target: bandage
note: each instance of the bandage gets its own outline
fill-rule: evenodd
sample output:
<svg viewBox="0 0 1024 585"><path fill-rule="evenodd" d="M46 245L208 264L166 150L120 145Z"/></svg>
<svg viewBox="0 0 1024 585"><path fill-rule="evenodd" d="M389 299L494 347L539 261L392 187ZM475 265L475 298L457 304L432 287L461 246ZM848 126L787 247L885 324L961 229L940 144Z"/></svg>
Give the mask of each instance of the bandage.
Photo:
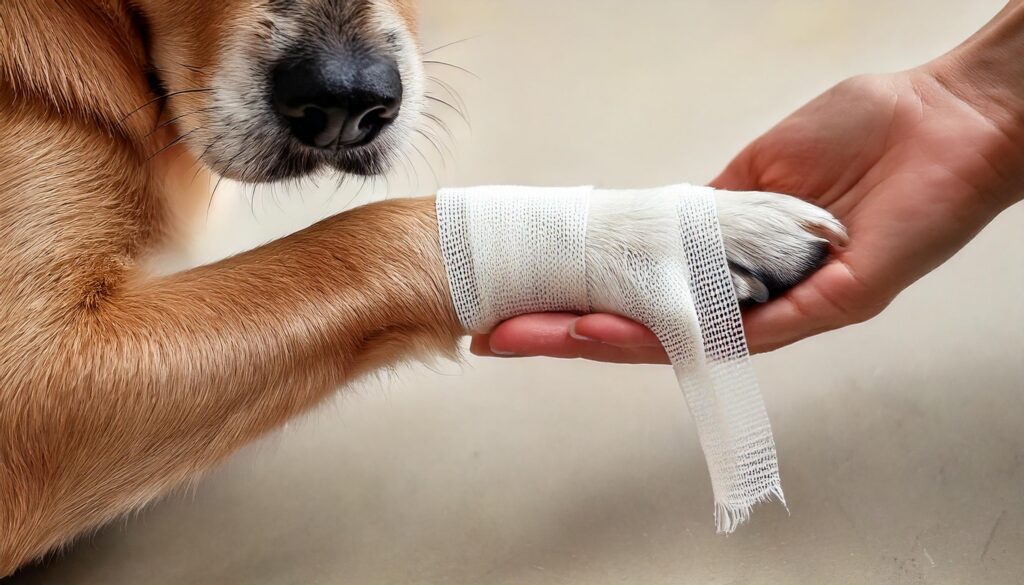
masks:
<svg viewBox="0 0 1024 585"><path fill-rule="evenodd" d="M764 403L753 373L718 222L713 189L682 185L642 191L604 191L588 188L487 187L443 190L436 199L439 234L454 306L467 331L484 334L506 319L529 313L563 311L579 313L606 312L625 316L649 327L665 347L693 417L710 474L715 502L715 519L718 532L729 533L748 519L753 505L775 498L784 504L775 447Z"/></svg>

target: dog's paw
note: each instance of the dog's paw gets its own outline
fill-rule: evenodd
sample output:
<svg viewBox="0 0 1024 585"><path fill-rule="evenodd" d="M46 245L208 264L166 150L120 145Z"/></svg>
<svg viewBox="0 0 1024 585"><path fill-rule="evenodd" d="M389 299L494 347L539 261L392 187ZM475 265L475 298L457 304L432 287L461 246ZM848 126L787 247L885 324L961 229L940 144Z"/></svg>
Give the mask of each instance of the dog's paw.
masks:
<svg viewBox="0 0 1024 585"><path fill-rule="evenodd" d="M829 254L830 244L846 244L847 234L844 226L827 211L796 198L773 193L716 191L716 202L724 243L737 295L741 302L764 302L797 284L819 268Z"/></svg>

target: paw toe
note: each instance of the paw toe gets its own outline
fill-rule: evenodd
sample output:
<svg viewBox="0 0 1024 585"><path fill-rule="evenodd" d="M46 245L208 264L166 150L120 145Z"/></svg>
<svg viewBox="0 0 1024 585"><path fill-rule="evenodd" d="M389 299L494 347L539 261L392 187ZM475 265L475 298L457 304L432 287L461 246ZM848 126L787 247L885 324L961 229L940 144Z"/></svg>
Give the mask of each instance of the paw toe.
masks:
<svg viewBox="0 0 1024 585"><path fill-rule="evenodd" d="M737 295L743 302L764 302L785 292L815 272L827 260L832 245L844 245L848 239L845 227L827 211L795 198L769 193L736 193L722 192L719 196L719 216Z"/></svg>
<svg viewBox="0 0 1024 585"><path fill-rule="evenodd" d="M734 263L730 263L730 267L733 283L737 297L741 303L753 302L754 303L765 303L771 298L771 291L761 278L742 267Z"/></svg>
<svg viewBox="0 0 1024 585"><path fill-rule="evenodd" d="M830 254L830 243L825 240L809 240L795 253L790 262L783 266L766 264L754 269L752 273L761 281L768 292L768 297L761 303L784 293L807 278L822 266Z"/></svg>

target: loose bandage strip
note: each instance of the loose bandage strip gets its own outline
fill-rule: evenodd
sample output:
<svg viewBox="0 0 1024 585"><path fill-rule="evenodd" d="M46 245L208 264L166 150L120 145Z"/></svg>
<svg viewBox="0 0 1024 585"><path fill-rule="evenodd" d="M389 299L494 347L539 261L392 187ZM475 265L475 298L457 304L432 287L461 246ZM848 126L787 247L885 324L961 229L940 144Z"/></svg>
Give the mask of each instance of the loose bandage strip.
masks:
<svg viewBox="0 0 1024 585"><path fill-rule="evenodd" d="M557 311L582 313L609 312L628 317L650 328L664 345L693 416L710 473L715 501L715 518L718 532L730 533L749 518L753 505L775 498L784 503L775 447L765 407L752 369L719 226L712 188L681 185L642 191L602 191L586 188L487 187L443 190L436 199L439 233L454 305L462 323L470 333L486 333L504 320L524 314Z"/></svg>

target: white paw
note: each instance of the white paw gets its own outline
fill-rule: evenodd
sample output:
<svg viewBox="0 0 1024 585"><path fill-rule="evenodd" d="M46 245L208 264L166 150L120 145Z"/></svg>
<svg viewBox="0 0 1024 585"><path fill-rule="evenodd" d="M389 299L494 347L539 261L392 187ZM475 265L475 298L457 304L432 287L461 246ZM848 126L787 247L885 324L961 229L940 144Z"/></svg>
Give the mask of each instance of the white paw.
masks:
<svg viewBox="0 0 1024 585"><path fill-rule="evenodd" d="M773 193L716 191L716 202L723 238L737 294L741 302L763 302L793 286L817 270L827 257L831 244L845 245L848 237L844 226L827 211L797 198Z"/></svg>

